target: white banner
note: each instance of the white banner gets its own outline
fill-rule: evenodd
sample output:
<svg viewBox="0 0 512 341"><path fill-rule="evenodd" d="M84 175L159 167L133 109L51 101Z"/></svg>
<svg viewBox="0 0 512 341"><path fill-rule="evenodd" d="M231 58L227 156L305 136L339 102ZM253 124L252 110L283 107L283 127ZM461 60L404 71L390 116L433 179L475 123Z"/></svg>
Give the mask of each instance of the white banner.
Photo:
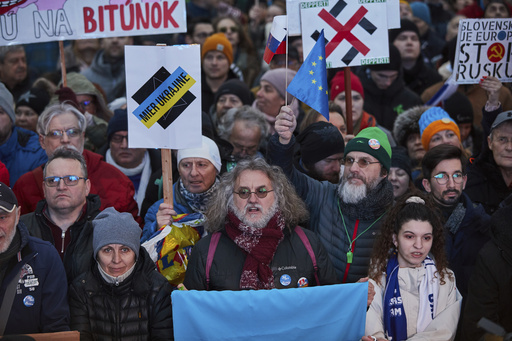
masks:
<svg viewBox="0 0 512 341"><path fill-rule="evenodd" d="M193 148L201 146L201 82L200 45L179 45L175 46L125 46L126 81L127 87L129 148L161 148L172 149Z"/></svg>
<svg viewBox="0 0 512 341"><path fill-rule="evenodd" d="M478 83L483 76L493 76L504 82L512 82L512 18L504 19L462 19L459 24L456 55L454 70L456 73L456 82L459 84L469 84Z"/></svg>
<svg viewBox="0 0 512 341"><path fill-rule="evenodd" d="M61 40L70 40L122 36L148 35L186 32L186 15L185 0L85 0L31 0L21 1L11 1L12 5L4 5L5 1L1 1L0 14L0 45L22 44Z"/></svg>
<svg viewBox="0 0 512 341"><path fill-rule="evenodd" d="M389 63L388 29L386 11L387 7L385 0L362 0L356 1L338 0L336 1L314 1L301 3L301 23L303 40L304 60L312 49L321 30L324 29L326 44L326 52L327 68L332 68L361 65Z"/></svg>

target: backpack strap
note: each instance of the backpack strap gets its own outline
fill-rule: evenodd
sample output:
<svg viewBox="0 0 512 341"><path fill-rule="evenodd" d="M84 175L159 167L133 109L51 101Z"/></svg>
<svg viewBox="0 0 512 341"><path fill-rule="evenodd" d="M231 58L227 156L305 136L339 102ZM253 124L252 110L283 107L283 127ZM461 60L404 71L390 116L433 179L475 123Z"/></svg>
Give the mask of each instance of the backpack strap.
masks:
<svg viewBox="0 0 512 341"><path fill-rule="evenodd" d="M321 285L318 277L318 268L315 255L309 240L304 232L301 227L297 226L296 225L295 230L295 231L300 238L304 245L312 261L314 268L314 274L317 286L318 285L319 287Z"/></svg>
<svg viewBox="0 0 512 341"><path fill-rule="evenodd" d="M221 232L216 232L212 234L210 241L207 258L206 267L206 290L209 290L210 276L210 271L217 246L221 236Z"/></svg>

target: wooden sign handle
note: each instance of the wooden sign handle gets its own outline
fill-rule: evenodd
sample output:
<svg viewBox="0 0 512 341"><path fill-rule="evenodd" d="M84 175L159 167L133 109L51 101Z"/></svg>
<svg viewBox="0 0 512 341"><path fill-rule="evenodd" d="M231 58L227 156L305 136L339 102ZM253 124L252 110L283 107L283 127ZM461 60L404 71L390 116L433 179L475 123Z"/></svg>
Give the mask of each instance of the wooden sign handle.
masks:
<svg viewBox="0 0 512 341"><path fill-rule="evenodd" d="M350 67L345 67L344 70L345 97L345 101L347 130L347 134L353 134L353 129L352 110L352 106L351 83L351 72Z"/></svg>
<svg viewBox="0 0 512 341"><path fill-rule="evenodd" d="M171 205L171 209L173 209L173 188L172 165L172 149L161 149L162 163L162 175L163 195L164 203Z"/></svg>

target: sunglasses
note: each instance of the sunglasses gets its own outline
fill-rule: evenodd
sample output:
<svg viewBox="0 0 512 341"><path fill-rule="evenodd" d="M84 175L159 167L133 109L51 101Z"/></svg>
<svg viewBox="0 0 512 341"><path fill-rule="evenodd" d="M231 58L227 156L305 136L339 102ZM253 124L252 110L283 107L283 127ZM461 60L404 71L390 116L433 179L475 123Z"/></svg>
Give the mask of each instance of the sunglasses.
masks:
<svg viewBox="0 0 512 341"><path fill-rule="evenodd" d="M227 32L229 28L229 31L234 33L238 32L238 27L234 26L230 26L232 27L223 27L219 28L219 31L223 33L227 33Z"/></svg>
<svg viewBox="0 0 512 341"><path fill-rule="evenodd" d="M257 197L262 199L266 197L269 192L273 192L273 190L268 190L265 188L259 188L258 190L251 192L250 189L243 187L239 189L239 192L233 192L236 194L242 199L248 199L251 195L253 192Z"/></svg>
<svg viewBox="0 0 512 341"><path fill-rule="evenodd" d="M43 181L47 187L56 187L60 184L60 180L63 180L65 185L70 186L76 186L78 183L80 179L84 179L84 181L88 179L86 178L73 175L69 175L65 176L61 176L63 177L55 176L45 177Z"/></svg>

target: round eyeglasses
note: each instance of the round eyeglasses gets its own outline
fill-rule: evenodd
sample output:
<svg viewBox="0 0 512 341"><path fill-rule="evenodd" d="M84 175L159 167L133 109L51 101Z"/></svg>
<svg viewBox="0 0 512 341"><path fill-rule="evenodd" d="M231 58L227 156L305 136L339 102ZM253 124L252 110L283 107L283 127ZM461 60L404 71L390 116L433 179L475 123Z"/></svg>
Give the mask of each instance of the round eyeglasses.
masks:
<svg viewBox="0 0 512 341"><path fill-rule="evenodd" d="M444 173L440 173L438 174L433 176L433 177L439 185L444 185L448 183L450 176L448 174ZM461 184L463 181L464 175L460 172L455 172L451 177L452 178L454 183L457 184Z"/></svg>
<svg viewBox="0 0 512 341"><path fill-rule="evenodd" d="M265 188L260 188L255 191L250 191L250 189L248 188L241 188L240 187L239 192L233 192L236 194L242 199L248 199L253 192L258 198L262 199L266 197L269 192L273 192L273 190L269 190Z"/></svg>
<svg viewBox="0 0 512 341"><path fill-rule="evenodd" d="M373 162L367 159L361 158L363 159L355 160L354 158L350 157L345 157L342 161L345 166L350 167L355 163L357 163L360 169L361 168L365 168L369 166L371 164L375 164L380 162L378 161Z"/></svg>

